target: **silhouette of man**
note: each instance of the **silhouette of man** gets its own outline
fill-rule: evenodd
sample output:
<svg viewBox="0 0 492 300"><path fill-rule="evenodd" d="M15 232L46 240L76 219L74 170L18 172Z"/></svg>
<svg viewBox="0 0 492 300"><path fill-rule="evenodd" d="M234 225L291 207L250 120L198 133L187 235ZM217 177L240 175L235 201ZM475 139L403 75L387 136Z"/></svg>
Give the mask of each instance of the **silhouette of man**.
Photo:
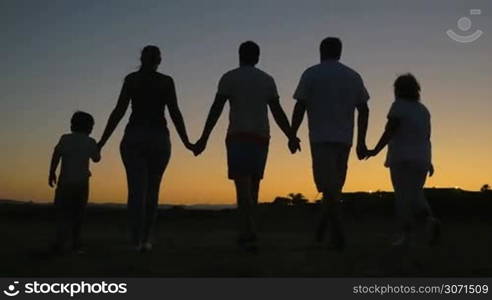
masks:
<svg viewBox="0 0 492 300"><path fill-rule="evenodd" d="M365 141L369 110L367 104L369 97L360 75L355 71L340 62L342 47L340 39L329 36L320 43L320 63L307 69L302 75L297 88L293 97L297 100L292 117L292 127L295 136L303 120L305 112L307 112L314 178L318 191L323 194L321 215L316 234L316 241L322 242L325 235L326 228L329 222L331 233L331 247L341 251L345 245L345 238L342 226L340 207L340 197L346 176L348 159L353 139L354 117L354 110L358 111L357 155L360 160L367 156L367 149ZM291 151L295 150L296 144L290 144Z"/></svg>
<svg viewBox="0 0 492 300"><path fill-rule="evenodd" d="M230 105L229 124L226 141L228 170L228 177L234 181L236 189L239 218L239 230L238 245L247 249L256 249L256 242L255 213L258 200L258 193L266 162L269 144L269 137L268 106L276 122L288 138L292 149L298 149L299 141L293 134L287 118L280 104L277 90L274 80L270 75L255 67L259 60L260 50L259 46L250 40L241 44L239 48L239 54L240 66L224 74L219 82L218 89L214 102L211 108L201 137L195 145L195 155L199 155L205 148L209 137L228 99Z"/></svg>

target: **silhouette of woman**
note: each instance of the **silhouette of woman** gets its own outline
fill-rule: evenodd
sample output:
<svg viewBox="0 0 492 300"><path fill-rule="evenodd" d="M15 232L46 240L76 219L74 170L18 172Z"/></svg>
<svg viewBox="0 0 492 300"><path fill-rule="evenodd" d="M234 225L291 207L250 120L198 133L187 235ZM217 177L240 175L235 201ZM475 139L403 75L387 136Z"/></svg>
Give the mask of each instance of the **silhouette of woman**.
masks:
<svg viewBox="0 0 492 300"><path fill-rule="evenodd" d="M151 236L157 213L160 184L171 154L171 146L164 112L166 105L169 110L170 116L185 147L191 150L192 146L189 141L182 115L179 109L173 79L169 76L156 72L161 60L161 55L158 47L149 45L143 48L141 55L141 66L139 70L126 76L116 106L110 116L98 146L102 149L122 118L131 102L132 112L122 140L120 146L121 157L126 170L128 190L128 208L131 238L133 245L137 251L148 251L152 249Z"/></svg>
<svg viewBox="0 0 492 300"><path fill-rule="evenodd" d="M421 87L416 78L411 73L400 75L394 82L394 89L395 99L388 114L386 128L374 149L368 151L368 157L376 156L384 148L388 146L387 156L385 164L389 169L395 194L395 206L399 222L400 231L398 239L393 242L393 246L409 246L411 234L414 228L414 216L425 217L429 228L429 243L432 245L436 243L440 235L440 221L434 215L424 193L424 185L428 175L432 176L434 172L431 152L431 116L429 111L421 101L420 95Z"/></svg>

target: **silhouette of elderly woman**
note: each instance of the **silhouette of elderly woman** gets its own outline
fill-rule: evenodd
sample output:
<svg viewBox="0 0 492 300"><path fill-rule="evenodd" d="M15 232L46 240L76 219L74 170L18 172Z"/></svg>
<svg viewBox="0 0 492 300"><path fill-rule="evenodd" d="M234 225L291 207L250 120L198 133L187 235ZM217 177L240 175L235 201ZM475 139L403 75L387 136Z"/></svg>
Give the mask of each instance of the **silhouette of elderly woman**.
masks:
<svg viewBox="0 0 492 300"><path fill-rule="evenodd" d="M161 179L169 161L171 151L171 147L167 125L164 113L167 106L171 118L184 145L191 150L193 147L189 141L182 115L179 109L173 79L169 76L156 72L161 60L161 56L159 48L155 46L145 46L141 53L141 66L139 70L126 76L115 108L110 115L101 139L98 144L100 148L104 146L125 114L130 103L132 112L122 140L120 146L121 156L127 173L129 219L132 243L137 251L148 251L152 249L151 237L152 229L156 219Z"/></svg>

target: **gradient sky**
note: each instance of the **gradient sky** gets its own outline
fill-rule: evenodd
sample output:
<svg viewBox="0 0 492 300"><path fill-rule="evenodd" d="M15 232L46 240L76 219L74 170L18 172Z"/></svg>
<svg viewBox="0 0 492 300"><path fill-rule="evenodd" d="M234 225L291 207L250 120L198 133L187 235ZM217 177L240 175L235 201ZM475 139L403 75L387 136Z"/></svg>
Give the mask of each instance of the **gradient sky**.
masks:
<svg viewBox="0 0 492 300"><path fill-rule="evenodd" d="M159 45L163 53L163 63L159 70L172 76L176 82L178 98L192 141L198 139L222 73L238 65L237 50L240 43L250 39L258 42L262 50L259 67L275 77L284 109L290 116L293 106L292 95L302 70L318 62L318 44L325 36L340 36L345 44L342 61L360 72L371 95L368 146L375 145L384 126L386 114L393 99L392 83L398 73L413 72L421 82L423 101L432 112L433 152L436 175L427 182L428 186L456 186L477 191L485 183L492 183L492 135L491 131L492 91L492 1L326 1L91 1L36 1L6 0L0 2L1 42L0 63L3 73L0 83L0 154L0 198L41 201L51 201L54 192L47 185L48 165L52 150L61 135L69 130L69 119L75 110L91 112L97 120L93 135L98 139L114 105L125 74L137 70L139 51L147 44ZM227 107L203 155L196 158L182 146L171 124L173 154L163 184L160 203L234 203L234 185L226 178L225 141ZM272 140L260 201L271 201L275 196L300 191L312 200L317 194L312 180L306 123L300 132L304 147L302 152L293 156L288 153L285 138L272 121ZM92 166L91 202L126 202L126 181L118 149L128 113L104 150L102 163ZM345 191L391 190L388 170L383 167L384 155L360 163L352 154ZM470 17L474 25L467 33L480 29L485 32L480 39L470 44L461 44L449 39L445 32L451 28L461 34L455 23L460 17L469 16L469 9L482 9L482 15Z"/></svg>

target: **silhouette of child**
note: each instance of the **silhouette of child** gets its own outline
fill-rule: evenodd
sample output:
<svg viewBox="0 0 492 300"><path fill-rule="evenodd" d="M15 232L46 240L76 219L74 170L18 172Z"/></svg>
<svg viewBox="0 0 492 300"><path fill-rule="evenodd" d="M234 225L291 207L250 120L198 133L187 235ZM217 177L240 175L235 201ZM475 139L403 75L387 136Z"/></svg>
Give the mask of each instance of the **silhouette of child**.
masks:
<svg viewBox="0 0 492 300"><path fill-rule="evenodd" d="M80 242L80 234L83 217L88 198L89 188L89 178L91 174L89 170L89 158L96 162L100 162L100 152L95 140L89 136L92 131L94 124L94 118L89 114L84 112L78 111L71 117L71 133L62 135L54 150L51 161L49 177L49 186L53 188L56 183L56 188L54 201L56 213L56 240L54 248L55 252L62 253L68 240L71 238L72 242L72 250L78 253L82 253ZM57 179L56 172L61 159L61 168L58 180Z"/></svg>
<svg viewBox="0 0 492 300"><path fill-rule="evenodd" d="M409 234L413 228L414 216L421 216L426 218L429 228L429 243L433 244L437 241L440 231L440 222L434 216L423 190L427 175L432 176L434 172L431 157L431 120L429 110L420 102L420 86L413 74L405 74L398 77L394 84L395 99L388 114L388 120L386 128L374 150L368 151L368 156L375 156L388 144L388 151L385 166L389 168L396 199L395 206L401 232L399 237L392 245L397 246L407 244L409 240Z"/></svg>

